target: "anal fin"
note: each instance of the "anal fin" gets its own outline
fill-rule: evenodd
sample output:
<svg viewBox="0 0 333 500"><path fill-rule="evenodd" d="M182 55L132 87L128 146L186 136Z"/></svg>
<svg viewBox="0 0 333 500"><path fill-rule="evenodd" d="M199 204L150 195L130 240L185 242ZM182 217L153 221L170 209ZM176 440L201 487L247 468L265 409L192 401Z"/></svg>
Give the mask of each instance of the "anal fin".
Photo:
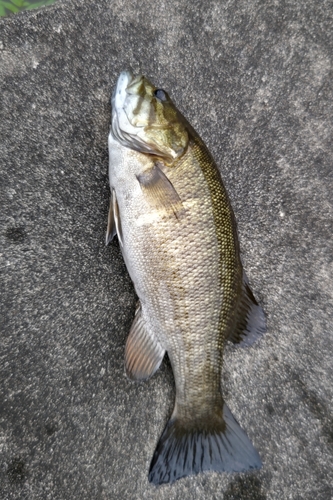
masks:
<svg viewBox="0 0 333 500"><path fill-rule="evenodd" d="M243 270L243 280L242 295L238 307L236 315L236 323L228 338L228 340L242 347L246 347L251 345L259 339L266 331L266 321L264 312L262 308L256 300L249 285L247 277Z"/></svg>
<svg viewBox="0 0 333 500"><path fill-rule="evenodd" d="M125 367L127 376L131 379L136 380L144 380L152 376L159 367L163 359L165 352L159 342L148 330L142 317L141 306L137 311L126 343L125 352Z"/></svg>

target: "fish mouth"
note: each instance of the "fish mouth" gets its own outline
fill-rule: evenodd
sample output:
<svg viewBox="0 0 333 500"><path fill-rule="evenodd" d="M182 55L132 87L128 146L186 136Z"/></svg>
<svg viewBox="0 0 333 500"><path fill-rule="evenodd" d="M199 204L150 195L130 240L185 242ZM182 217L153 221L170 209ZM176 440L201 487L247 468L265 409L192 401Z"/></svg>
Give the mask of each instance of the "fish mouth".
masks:
<svg viewBox="0 0 333 500"><path fill-rule="evenodd" d="M123 108L125 100L127 95L126 90L127 88L135 78L131 71L123 71L118 78L117 83L112 95L111 102L112 106L112 110L119 110Z"/></svg>
<svg viewBox="0 0 333 500"><path fill-rule="evenodd" d="M112 95L111 102L112 110L111 133L122 145L131 149L144 153L154 154L154 148L144 140L144 130L146 123L139 124L138 121L133 119L133 111L139 99L142 99L140 93L140 87L142 88L144 78L142 75L134 76L131 71L123 71L118 78L117 83Z"/></svg>

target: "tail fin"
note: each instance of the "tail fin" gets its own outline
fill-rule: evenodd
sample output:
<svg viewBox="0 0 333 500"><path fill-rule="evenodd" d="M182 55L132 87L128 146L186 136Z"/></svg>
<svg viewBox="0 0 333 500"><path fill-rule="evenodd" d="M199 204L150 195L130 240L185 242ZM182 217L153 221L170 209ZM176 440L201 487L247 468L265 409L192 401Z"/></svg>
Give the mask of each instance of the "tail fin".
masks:
<svg viewBox="0 0 333 500"><path fill-rule="evenodd" d="M172 418L168 423L160 439L151 462L149 474L149 481L155 484L171 483L183 477L205 471L243 472L253 469L260 469L262 464L259 454L253 446L246 434L235 420L225 402L223 408L223 416L220 422L210 429L205 426L205 430L195 429L186 429L177 418Z"/></svg>

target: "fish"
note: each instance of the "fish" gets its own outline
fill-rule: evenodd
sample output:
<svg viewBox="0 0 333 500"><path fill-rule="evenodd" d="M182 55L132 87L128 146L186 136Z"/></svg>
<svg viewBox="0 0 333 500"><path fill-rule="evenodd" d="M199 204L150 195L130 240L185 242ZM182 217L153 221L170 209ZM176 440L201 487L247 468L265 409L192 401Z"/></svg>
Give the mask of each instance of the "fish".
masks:
<svg viewBox="0 0 333 500"><path fill-rule="evenodd" d="M242 347L254 344L266 331L265 314L253 295L241 262L235 217L218 169L204 142L178 110L165 90L154 86L145 76L123 71L119 76L111 98L112 116L108 139L109 155L110 204L106 236L106 245L117 235L124 260L138 297L137 309L125 346L125 372L131 380L142 381L151 377L158 369L166 353L170 360L175 382L175 402L172 414L158 442L151 461L148 478L155 485L174 482L183 477L209 471L226 472L242 472L261 468L262 464L259 454L228 408L222 394L221 375L224 348L227 340Z"/></svg>

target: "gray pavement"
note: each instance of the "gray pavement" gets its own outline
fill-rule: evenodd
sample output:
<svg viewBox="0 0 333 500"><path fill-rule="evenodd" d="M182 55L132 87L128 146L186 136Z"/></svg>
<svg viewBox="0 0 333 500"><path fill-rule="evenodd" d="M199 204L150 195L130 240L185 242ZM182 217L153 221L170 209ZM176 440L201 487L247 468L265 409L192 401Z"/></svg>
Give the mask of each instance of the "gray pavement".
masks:
<svg viewBox="0 0 333 500"><path fill-rule="evenodd" d="M333 499L333 335L333 277L332 224L333 207L332 100L333 6L329 0L292 2L230 0L210 2L176 0L172 2L108 0L66 0L38 12L27 12L0 22L1 301L0 400L0 499L5 500L125 499L326 500ZM268 332L258 345L246 350L227 346L222 382L228 405L261 454L264 469L254 474L203 474L157 488L147 482L148 467L158 439L172 409L174 394L172 371L166 359L158 373L147 383L135 384L126 379L123 366L124 343L133 318L136 298L116 241L106 248L104 244L108 206L107 144L110 116L110 94L121 69L141 71L170 93L177 105L203 138L216 159L236 212L244 264L254 291L268 315Z"/></svg>

